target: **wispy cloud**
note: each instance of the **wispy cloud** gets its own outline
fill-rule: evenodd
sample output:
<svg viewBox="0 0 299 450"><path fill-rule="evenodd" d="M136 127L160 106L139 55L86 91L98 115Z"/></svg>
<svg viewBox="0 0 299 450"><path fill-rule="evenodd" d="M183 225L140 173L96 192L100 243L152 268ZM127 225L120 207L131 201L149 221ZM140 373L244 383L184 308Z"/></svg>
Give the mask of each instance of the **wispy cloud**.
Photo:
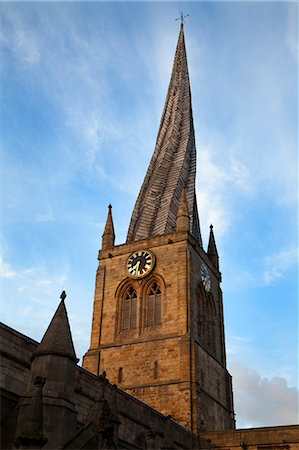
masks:
<svg viewBox="0 0 299 450"><path fill-rule="evenodd" d="M237 418L237 427L242 428L271 425L272 426L279 425L298 424L298 389L294 387L288 387L286 380L282 377L276 377L270 378L263 376L257 371L249 368L241 364L234 364L231 369L233 377L235 400L235 408L238 413Z"/></svg>
<svg viewBox="0 0 299 450"><path fill-rule="evenodd" d="M17 10L10 8L2 8L2 12L5 17L5 27L2 28L2 32L0 35L0 41L4 47L10 50L22 61L25 66L32 66L39 62L41 54L40 49L40 40L37 34L33 29L29 29L21 14Z"/></svg>
<svg viewBox="0 0 299 450"><path fill-rule="evenodd" d="M239 161L236 157L229 157L225 163L218 161L213 148L201 148L199 152L199 169L197 179L199 208L203 231L207 234L209 224L213 223L217 234L217 238L222 238L230 229L233 216L233 211L235 207L234 200L235 196L243 196L244 199L253 196L255 190L253 181L249 171L243 162Z"/></svg>
<svg viewBox="0 0 299 450"><path fill-rule="evenodd" d="M295 267L298 263L298 248L293 248L289 249L285 249L273 254L266 256L264 260L265 264L265 267L263 275L263 280L267 286L268 285L284 277L290 269Z"/></svg>
<svg viewBox="0 0 299 450"><path fill-rule="evenodd" d="M1 274L3 278L14 278L17 276L17 272L16 271L12 269L12 267L8 264L1 258Z"/></svg>
<svg viewBox="0 0 299 450"><path fill-rule="evenodd" d="M35 335L38 329L41 334L49 316L49 308L53 304L53 300L58 298L61 291L65 288L68 278L68 268L64 267L63 273L61 270L49 273L46 268L41 266L29 267L14 267L10 264L2 260L2 274L3 276L1 288L5 298L11 298L11 301L2 305L1 312L2 320L9 324L14 323L17 316L19 325L23 322L24 318L28 319L30 317L31 321L34 317L41 319L34 323ZM22 324L22 329L24 329L24 324ZM42 319L46 320L43 323Z"/></svg>

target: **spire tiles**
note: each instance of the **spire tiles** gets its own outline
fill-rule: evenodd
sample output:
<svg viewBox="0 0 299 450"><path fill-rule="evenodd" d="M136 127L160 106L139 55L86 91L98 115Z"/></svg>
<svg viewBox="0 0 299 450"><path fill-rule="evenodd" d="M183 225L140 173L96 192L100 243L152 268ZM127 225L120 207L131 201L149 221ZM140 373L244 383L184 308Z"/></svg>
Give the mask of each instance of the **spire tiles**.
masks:
<svg viewBox="0 0 299 450"><path fill-rule="evenodd" d="M159 235L175 231L177 214L182 190L185 186L188 209L190 216L189 230L202 246L196 201L195 188L196 160L196 152L190 88L183 24L181 25L174 60L172 72L154 152L133 211L127 237L127 243L152 236Z"/></svg>

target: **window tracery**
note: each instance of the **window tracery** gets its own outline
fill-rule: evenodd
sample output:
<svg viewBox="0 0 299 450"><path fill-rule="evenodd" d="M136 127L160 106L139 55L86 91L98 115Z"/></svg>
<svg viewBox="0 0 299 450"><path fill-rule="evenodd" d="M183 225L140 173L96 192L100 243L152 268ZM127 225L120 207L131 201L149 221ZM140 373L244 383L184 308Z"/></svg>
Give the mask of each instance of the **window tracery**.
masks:
<svg viewBox="0 0 299 450"><path fill-rule="evenodd" d="M121 312L120 331L129 331L135 329L136 327L137 294L135 290L132 286L129 286L124 295L123 300L122 298Z"/></svg>
<svg viewBox="0 0 299 450"><path fill-rule="evenodd" d="M161 298L162 296L160 286L155 280L150 286L146 293L145 310L145 326L148 327L160 324L161 322Z"/></svg>
<svg viewBox="0 0 299 450"><path fill-rule="evenodd" d="M199 341L203 347L213 354L216 355L216 336L215 323L216 315L214 301L212 294L206 292L201 283L198 292L198 335Z"/></svg>

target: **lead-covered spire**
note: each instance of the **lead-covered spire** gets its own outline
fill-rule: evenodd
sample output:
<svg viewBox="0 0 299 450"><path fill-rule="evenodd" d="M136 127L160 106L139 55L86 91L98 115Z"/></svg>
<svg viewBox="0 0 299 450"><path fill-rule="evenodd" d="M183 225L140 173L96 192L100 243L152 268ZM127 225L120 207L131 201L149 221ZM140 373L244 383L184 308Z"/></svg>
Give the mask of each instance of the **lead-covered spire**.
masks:
<svg viewBox="0 0 299 450"><path fill-rule="evenodd" d="M147 172L133 211L127 237L127 242L134 241L152 236L164 234L175 231L178 208L181 192L185 188L187 202L190 219L190 232L202 246L196 199L195 188L196 160L196 152L190 88L183 24L181 24L168 91L158 133L155 149Z"/></svg>

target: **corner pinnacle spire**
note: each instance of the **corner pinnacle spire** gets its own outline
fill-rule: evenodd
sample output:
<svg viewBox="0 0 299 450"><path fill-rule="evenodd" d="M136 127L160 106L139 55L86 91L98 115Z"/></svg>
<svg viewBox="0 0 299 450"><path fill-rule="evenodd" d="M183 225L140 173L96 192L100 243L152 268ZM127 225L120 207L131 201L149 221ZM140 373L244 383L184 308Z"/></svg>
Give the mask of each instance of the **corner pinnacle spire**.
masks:
<svg viewBox="0 0 299 450"><path fill-rule="evenodd" d="M114 246L115 239L115 235L113 222L112 213L112 206L110 203L108 206L108 211L106 223L104 232L102 236L102 250L110 248Z"/></svg>
<svg viewBox="0 0 299 450"><path fill-rule="evenodd" d="M63 291L60 297L61 301L36 351L33 353L32 358L33 360L38 355L49 354L61 355L69 358L77 362L76 356L71 334L67 313L64 301L66 297L65 291Z"/></svg>
<svg viewBox="0 0 299 450"><path fill-rule="evenodd" d="M202 246L195 190L196 158L196 152L190 86L184 35L183 20L185 16L181 14L181 24L168 91L160 124L154 152L133 211L127 237L127 242L135 241L152 236L161 235L175 231L179 202L183 188L185 187L188 210L190 215L189 231Z"/></svg>
<svg viewBox="0 0 299 450"><path fill-rule="evenodd" d="M214 235L213 230L213 226L211 223L210 228L210 234L209 238L208 249L207 253L211 261L215 266L218 270L219 268L219 258L217 249Z"/></svg>

